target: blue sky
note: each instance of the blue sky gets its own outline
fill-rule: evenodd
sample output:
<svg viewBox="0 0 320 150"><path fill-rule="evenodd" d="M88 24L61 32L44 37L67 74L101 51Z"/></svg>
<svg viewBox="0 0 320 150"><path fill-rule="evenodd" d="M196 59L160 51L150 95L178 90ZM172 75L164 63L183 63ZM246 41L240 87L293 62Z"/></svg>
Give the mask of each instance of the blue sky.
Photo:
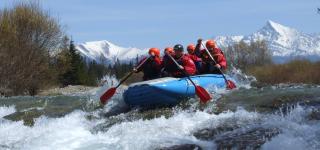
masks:
<svg viewBox="0 0 320 150"><path fill-rule="evenodd" d="M272 20L281 24L293 27L307 33L320 33L320 14L317 14L317 7L320 7L320 0L218 0L138 0L40 0L41 5L46 9L50 11L52 15L59 18L61 22L65 27L66 32L71 35L76 43L99 40L107 40L123 47L136 47L140 48L155 47L163 48L167 46L171 46L177 43L187 44L196 41L198 37L206 38L210 38L217 35L246 35L256 31L266 24L267 20ZM0 0L0 7L10 6L15 1L11 0Z"/></svg>

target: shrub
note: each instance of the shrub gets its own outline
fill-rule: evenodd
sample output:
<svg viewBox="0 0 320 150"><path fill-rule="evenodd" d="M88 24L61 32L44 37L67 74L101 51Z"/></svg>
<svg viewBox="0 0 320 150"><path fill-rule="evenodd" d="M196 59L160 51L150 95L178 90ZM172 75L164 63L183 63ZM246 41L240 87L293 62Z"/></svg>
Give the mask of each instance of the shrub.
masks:
<svg viewBox="0 0 320 150"><path fill-rule="evenodd" d="M311 62L307 60L295 60L285 64L273 64L267 65L260 67L253 67L248 70L248 72L256 77L258 81L271 84L286 83L299 83L316 84L320 84L320 62Z"/></svg>
<svg viewBox="0 0 320 150"><path fill-rule="evenodd" d="M54 80L52 75L53 71L50 67L51 56L50 54L61 45L63 34L60 24L56 19L51 17L49 13L42 10L37 3L18 3L10 9L3 8L5 9L0 10L0 89L5 89L12 91L11 95L26 94L35 95L38 89L45 85L52 84Z"/></svg>

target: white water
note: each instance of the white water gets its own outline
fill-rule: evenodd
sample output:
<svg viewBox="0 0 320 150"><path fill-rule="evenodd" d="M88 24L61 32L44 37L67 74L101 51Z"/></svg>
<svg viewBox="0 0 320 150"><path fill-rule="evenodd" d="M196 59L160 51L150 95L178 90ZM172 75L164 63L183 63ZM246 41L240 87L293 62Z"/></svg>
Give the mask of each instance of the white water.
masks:
<svg viewBox="0 0 320 150"><path fill-rule="evenodd" d="M4 117L5 116L15 112L15 108L12 106L8 106L10 107L0 107L0 118Z"/></svg>
<svg viewBox="0 0 320 150"><path fill-rule="evenodd" d="M183 111L178 112L173 116L169 118L162 117L149 120L137 120L130 122L124 122L113 125L105 132L99 132L97 133L91 132L96 125L104 121L104 119L90 121L86 119L87 112L79 111L75 111L61 118L51 118L41 117L37 119L33 127L24 126L22 121L14 122L3 119L0 125L0 149L32 149L36 150L51 149L125 149L152 149L174 145L195 143L205 149L214 149L216 145L211 141L202 141L195 138L192 133L199 129L215 127L224 122L229 121L245 127L249 123L254 123L262 119L262 126L279 128L282 132L264 145L262 149L315 149L319 148L320 122L307 122L306 115L311 111L299 106L291 111L290 115L284 117L280 114L272 115L264 115L254 112L250 112L240 109L235 112L227 112L217 115L205 113L200 111L191 113ZM12 114L14 109L11 107L0 107L0 115Z"/></svg>
<svg viewBox="0 0 320 150"><path fill-rule="evenodd" d="M320 123L315 121L309 121L306 116L310 113L311 109L298 106L290 111L289 115L277 114L262 114L255 112L249 112L240 108L234 112L225 112L217 115L213 114L209 114L211 108L209 107L202 111L189 110L183 111L177 110L173 116L168 118L163 117L146 120L139 120L120 122L113 125L109 128L104 130L95 130L98 125L109 120L104 117L99 117L100 110L93 112L86 112L78 110L59 118L48 118L43 116L35 120L35 124L31 127L23 125L23 121L14 122L2 118L17 111L13 106L0 106L0 149L21 149L44 150L60 150L83 149L129 150L133 149L142 150L147 150L184 144L195 144L200 146L204 149L215 149L217 146L214 141L208 141L200 140L193 136L193 133L204 128L213 128L226 123L230 123L235 124L243 128L250 128L250 124L258 124L263 127L275 127L281 130L281 133L273 138L262 146L262 149L290 149L294 150L309 149L320 149ZM108 102L103 112L109 112L111 108L120 107L124 107L121 95L125 87L120 87L113 99ZM89 99L95 101L99 99L99 95L106 89L118 83L114 78L106 78L107 82L101 90L92 91ZM249 84L244 80L235 80L240 87L250 88ZM98 119L86 119L88 115L98 116ZM217 90L216 98L221 93L225 93L225 90ZM119 114L120 117L127 114ZM191 105L198 105L196 102Z"/></svg>

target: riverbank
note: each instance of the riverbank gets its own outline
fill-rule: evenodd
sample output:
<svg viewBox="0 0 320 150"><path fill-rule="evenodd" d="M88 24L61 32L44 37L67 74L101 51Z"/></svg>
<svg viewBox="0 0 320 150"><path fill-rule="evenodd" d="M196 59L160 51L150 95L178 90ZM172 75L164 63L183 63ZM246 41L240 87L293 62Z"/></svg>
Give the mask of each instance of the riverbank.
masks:
<svg viewBox="0 0 320 150"><path fill-rule="evenodd" d="M70 85L62 88L56 87L45 90L41 90L38 94L37 96L50 96L67 95L87 95L93 91L96 91L99 87L86 86L80 85Z"/></svg>

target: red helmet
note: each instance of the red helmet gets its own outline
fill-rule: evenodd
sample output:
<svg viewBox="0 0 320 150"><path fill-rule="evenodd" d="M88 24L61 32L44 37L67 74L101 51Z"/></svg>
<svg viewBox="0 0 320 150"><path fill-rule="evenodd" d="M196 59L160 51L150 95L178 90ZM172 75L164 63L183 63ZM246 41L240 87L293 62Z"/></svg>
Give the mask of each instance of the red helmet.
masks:
<svg viewBox="0 0 320 150"><path fill-rule="evenodd" d="M165 53L169 52L167 53L172 54L174 52L173 49L174 48L168 47L166 48L165 49Z"/></svg>
<svg viewBox="0 0 320 150"><path fill-rule="evenodd" d="M157 56L160 56L160 50L157 48L150 48L149 50L149 54L154 53L156 57Z"/></svg>
<svg viewBox="0 0 320 150"><path fill-rule="evenodd" d="M206 47L209 48L215 48L216 46L216 44L214 40L208 40L206 43Z"/></svg>
<svg viewBox="0 0 320 150"><path fill-rule="evenodd" d="M195 45L193 44L189 44L187 47L187 51L193 53L195 50Z"/></svg>

